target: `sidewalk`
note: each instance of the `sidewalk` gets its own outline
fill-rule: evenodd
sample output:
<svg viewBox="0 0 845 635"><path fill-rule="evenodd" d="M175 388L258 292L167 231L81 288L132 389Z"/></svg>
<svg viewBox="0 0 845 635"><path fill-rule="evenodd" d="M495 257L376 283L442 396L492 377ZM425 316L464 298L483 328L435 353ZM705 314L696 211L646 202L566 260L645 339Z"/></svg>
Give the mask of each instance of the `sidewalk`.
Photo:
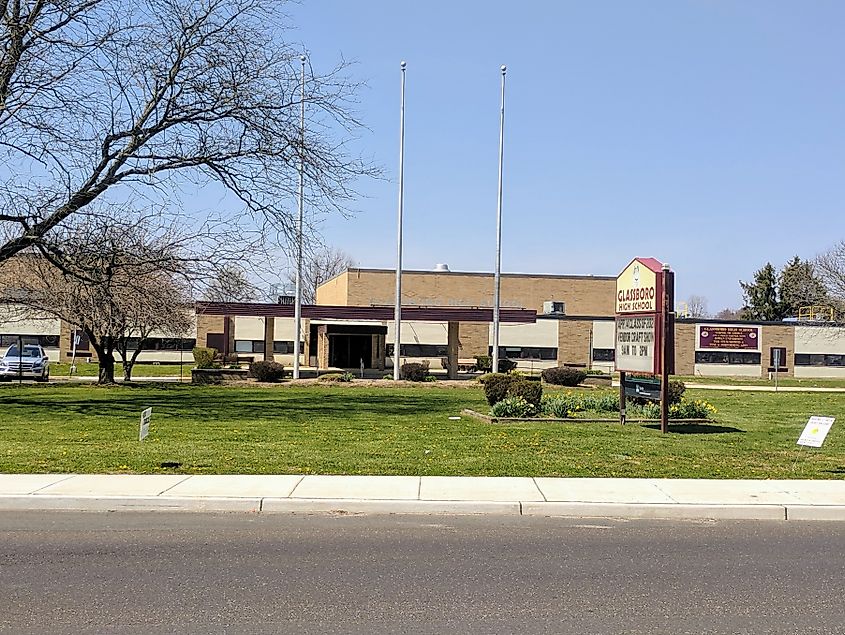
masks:
<svg viewBox="0 0 845 635"><path fill-rule="evenodd" d="M499 514L541 516L685 519L845 520L845 480L738 480L461 477L286 475L140 475L0 474L0 513L16 510L74 510L95 511L142 510L283 513L460 514Z"/></svg>

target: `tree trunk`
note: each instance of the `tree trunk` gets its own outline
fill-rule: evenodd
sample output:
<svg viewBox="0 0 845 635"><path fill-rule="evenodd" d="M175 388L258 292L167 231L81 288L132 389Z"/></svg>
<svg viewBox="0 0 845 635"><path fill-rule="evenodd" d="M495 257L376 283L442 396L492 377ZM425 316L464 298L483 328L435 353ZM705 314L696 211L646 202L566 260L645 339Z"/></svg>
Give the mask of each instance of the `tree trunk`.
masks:
<svg viewBox="0 0 845 635"><path fill-rule="evenodd" d="M115 382L114 372L115 368L115 362L114 355L110 352L99 355L99 375L98 384L114 384Z"/></svg>
<svg viewBox="0 0 845 635"><path fill-rule="evenodd" d="M124 361L122 365L123 369L124 379L125 382L130 382L131 380L132 369L134 364L130 362Z"/></svg>

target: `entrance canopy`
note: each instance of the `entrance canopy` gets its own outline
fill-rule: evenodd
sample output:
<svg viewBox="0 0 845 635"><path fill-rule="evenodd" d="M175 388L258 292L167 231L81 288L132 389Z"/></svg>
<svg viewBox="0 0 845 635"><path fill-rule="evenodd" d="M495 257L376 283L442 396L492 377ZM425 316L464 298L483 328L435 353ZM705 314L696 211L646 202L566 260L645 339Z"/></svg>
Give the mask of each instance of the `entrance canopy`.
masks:
<svg viewBox="0 0 845 635"><path fill-rule="evenodd" d="M489 323L493 321L493 308L434 307L402 306L402 321L463 322ZM313 305L302 305L302 318L321 320L359 320L390 321L394 319L394 307L380 307ZM230 316L275 317L294 318L294 306L269 303L232 303L196 302L196 314ZM535 323L537 315L535 310L526 309L500 308L500 321L504 323Z"/></svg>

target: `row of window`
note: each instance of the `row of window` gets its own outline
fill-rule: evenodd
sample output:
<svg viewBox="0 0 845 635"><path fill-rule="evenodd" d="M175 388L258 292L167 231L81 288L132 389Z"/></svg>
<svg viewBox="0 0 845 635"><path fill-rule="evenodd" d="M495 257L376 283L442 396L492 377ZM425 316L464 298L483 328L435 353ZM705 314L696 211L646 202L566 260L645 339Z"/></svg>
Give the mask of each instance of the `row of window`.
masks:
<svg viewBox="0 0 845 635"><path fill-rule="evenodd" d="M59 347L60 338L59 335L28 335L4 334L0 336L0 347L5 347L18 344L20 339L24 345L34 345L39 344L45 348Z"/></svg>
<svg viewBox="0 0 845 635"><path fill-rule="evenodd" d="M144 342L144 351L190 351L196 347L196 340L191 338L147 338ZM136 350L140 342L140 338L129 338L127 346L128 350Z"/></svg>
<svg viewBox="0 0 845 635"><path fill-rule="evenodd" d="M235 340L235 353L259 353L263 354L265 351L265 342L262 340ZM273 354L292 354L294 351L294 341L273 341ZM304 350L304 342L301 342L301 350Z"/></svg>
<svg viewBox="0 0 845 635"><path fill-rule="evenodd" d="M845 355L833 354L802 354L796 353L794 357L795 366L815 366L838 367L845 367Z"/></svg>
<svg viewBox="0 0 845 635"><path fill-rule="evenodd" d="M695 364L719 364L742 365L760 365L761 361L761 354L758 352L738 351L730 352L706 351L696 351L695 356Z"/></svg>
<svg viewBox="0 0 845 635"><path fill-rule="evenodd" d="M499 347L499 357L515 360L519 359L528 360L556 360L558 349L551 347ZM400 344L400 357L421 357L437 358L448 357L447 344ZM393 357L394 344L386 344L386 357ZM492 356L492 347L488 347L488 354Z"/></svg>

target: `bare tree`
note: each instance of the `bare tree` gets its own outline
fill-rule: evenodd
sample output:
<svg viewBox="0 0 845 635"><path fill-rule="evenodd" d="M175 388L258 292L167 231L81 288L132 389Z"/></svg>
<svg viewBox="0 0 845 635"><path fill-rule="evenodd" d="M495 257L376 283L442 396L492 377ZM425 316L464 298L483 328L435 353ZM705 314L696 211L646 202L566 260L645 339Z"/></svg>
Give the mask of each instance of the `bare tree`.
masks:
<svg viewBox="0 0 845 635"><path fill-rule="evenodd" d="M726 308L716 313L714 317L721 320L742 320L742 309L737 309Z"/></svg>
<svg viewBox="0 0 845 635"><path fill-rule="evenodd" d="M259 294L257 287L249 280L246 271L240 266L233 263L224 263L216 272L213 279L204 292L203 296L206 301L227 303L246 302L255 302Z"/></svg>
<svg viewBox="0 0 845 635"><path fill-rule="evenodd" d="M95 203L116 203L134 195L169 209L180 208L178 194L186 188L215 183L226 189L238 204L233 212L250 218L261 236L275 233L288 240L296 231L292 213L300 159L304 160L309 210L345 212L355 178L376 172L349 152L348 142L360 124L352 113L357 84L348 77L345 62L325 74L310 71L303 96L298 85L301 49L281 40L286 18L280 11L283 0L18 0L0 3L0 250L0 262L35 246L49 256L45 239L71 217ZM306 101L307 132L300 135L299 100Z"/></svg>
<svg viewBox="0 0 845 635"><path fill-rule="evenodd" d="M817 257L814 262L816 274L825 285L830 297L841 311L845 305L845 239Z"/></svg>
<svg viewBox="0 0 845 635"><path fill-rule="evenodd" d="M115 352L121 355L125 380L131 379L132 368L152 335L168 337L190 337L192 325L188 266L194 259L179 253L179 241L168 235L154 235L154 229L134 221L119 223L113 218L84 217L84 221L64 230L63 243L65 262L74 262L74 275L69 274L37 254L27 253L4 263L0 298L9 306L58 317L85 333L97 354L100 383L114 383Z"/></svg>
<svg viewBox="0 0 845 635"><path fill-rule="evenodd" d="M688 317L695 318L701 318L710 317L707 308L707 300L705 297L698 295L690 295L686 302Z"/></svg>
<svg viewBox="0 0 845 635"><path fill-rule="evenodd" d="M353 258L343 250L326 246L322 246L306 255L303 260L302 279L302 296L304 304L316 304L316 291L319 286L357 264ZM296 267L295 263L285 273L285 289L292 295L295 289L296 279Z"/></svg>

